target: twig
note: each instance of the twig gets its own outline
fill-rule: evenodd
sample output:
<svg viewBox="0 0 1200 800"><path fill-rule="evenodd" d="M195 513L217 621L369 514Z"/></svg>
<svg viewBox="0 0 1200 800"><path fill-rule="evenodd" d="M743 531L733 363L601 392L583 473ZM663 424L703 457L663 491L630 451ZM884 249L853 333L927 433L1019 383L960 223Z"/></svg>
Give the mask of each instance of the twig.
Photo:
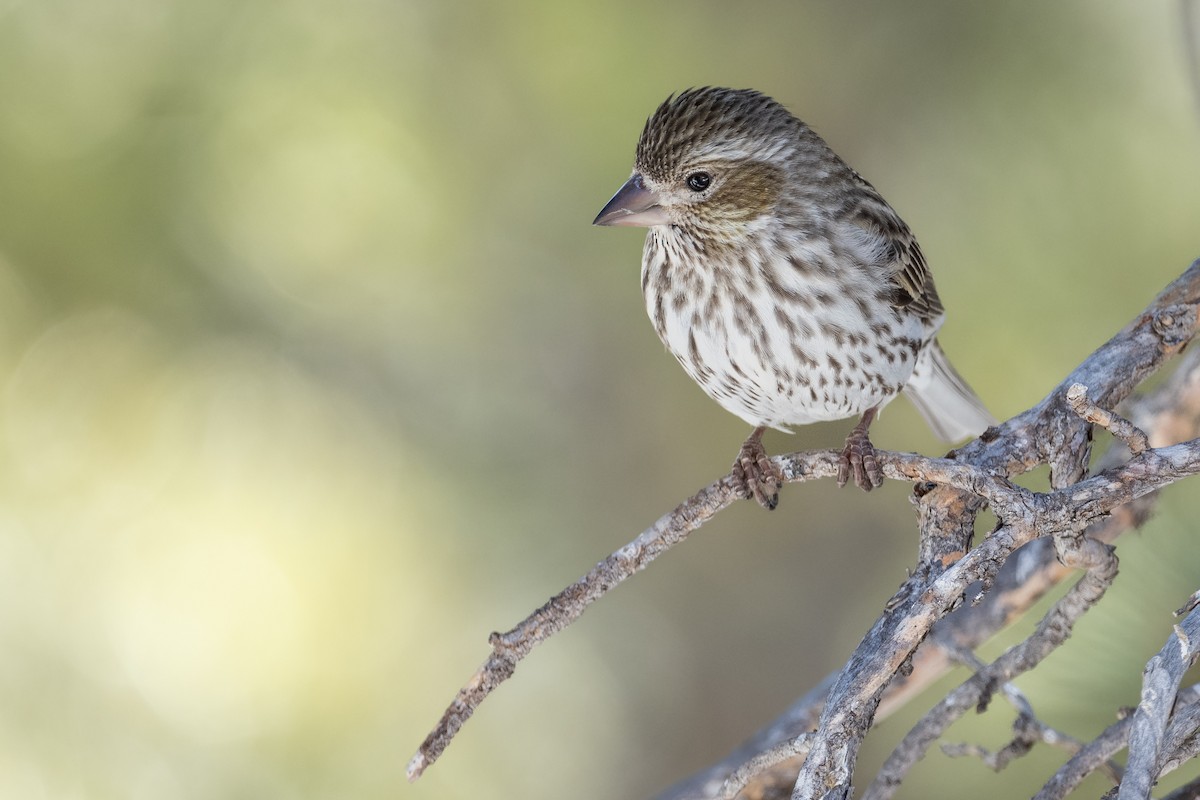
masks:
<svg viewBox="0 0 1200 800"><path fill-rule="evenodd" d="M713 518L720 511L740 499L728 475L701 490L607 558L512 629L488 637L494 651L463 688L410 761L407 770L409 781L416 780L443 752L458 731L490 693L513 674L518 663L538 644L576 620L587 607ZM1006 481L990 478L973 467L915 454L879 452L880 462L886 476L902 480L941 480L956 485L969 486L986 495L1017 490ZM836 451L811 451L774 457L788 483L836 476L838 455Z"/></svg>
<svg viewBox="0 0 1200 800"><path fill-rule="evenodd" d="M803 734L758 754L734 771L725 782L722 791L722 800L734 800L751 779L777 766L783 762L808 753L812 734Z"/></svg>
<svg viewBox="0 0 1200 800"><path fill-rule="evenodd" d="M1132 720L1128 717L1124 717L1109 727L1093 740L1085 745L1060 768L1034 797L1033 800L1061 800L1077 787L1087 776L1099 769L1124 747Z"/></svg>
<svg viewBox="0 0 1200 800"><path fill-rule="evenodd" d="M1003 694L1018 711L1018 716L1013 725L1014 739L1001 750L993 754L981 747L973 745L943 745L942 749L947 755L954 756L973 755L981 758L987 766L997 771L1003 769L1015 758L1030 752L1033 744L1042 743L1065 750L1074 756L1084 747L1082 742L1042 722L1036 715L1028 699L1012 683L1006 683L1002 688ZM1116 786L1124 772L1120 766L1110 760L1101 765L1099 769L1107 774Z"/></svg>
<svg viewBox="0 0 1200 800"><path fill-rule="evenodd" d="M1032 669L1069 637L1077 620L1099 601L1117 574L1117 559L1105 545L1089 549L1090 558L1096 559L1081 579L1054 605L1027 639L1007 651L989 665L979 667L973 675L936 705L912 728L884 763L874 781L863 794L863 800L884 800L891 797L908 771L923 757L928 748L955 721L972 708L985 708L993 691L1016 676ZM1000 753L989 766L1005 764L1015 753L1015 749L1000 762ZM1032 709L1026 703L1021 715L1033 719Z"/></svg>
<svg viewBox="0 0 1200 800"><path fill-rule="evenodd" d="M1132 713L1124 716L1087 744L1061 767L1034 797L1033 800L1061 800L1069 794L1088 776L1126 746L1133 723ZM1181 731L1190 730L1194 734L1193 713L1200 714L1200 683L1178 693L1176 713L1179 719L1172 722L1174 729L1168 728L1168 740L1174 743L1179 740Z"/></svg>
<svg viewBox="0 0 1200 800"><path fill-rule="evenodd" d="M1147 435L1130 421L1108 410L1103 409L1087 397L1087 387L1080 383L1075 383L1067 390L1066 399L1073 412L1089 423L1099 425L1125 444L1133 455L1139 454L1149 447L1149 440Z"/></svg>
<svg viewBox="0 0 1200 800"><path fill-rule="evenodd" d="M1200 589L1190 595L1187 601L1178 609L1174 612L1175 616L1182 616L1189 613L1200 606Z"/></svg>
<svg viewBox="0 0 1200 800"><path fill-rule="evenodd" d="M950 757L976 757L991 769L998 772L1004 769L1014 760L1029 753L1036 743L1055 738L1049 727L1044 725L1031 714L1019 713L1013 725L1014 738L1001 749L993 752L974 744L943 744L941 748L944 754Z"/></svg>
<svg viewBox="0 0 1200 800"><path fill-rule="evenodd" d="M488 639L494 651L460 692L408 764L407 773L409 781L416 780L442 753L461 727L490 693L513 674L518 663L537 645L578 618L589 605L657 558L738 498L731 479L727 477L706 487L661 518L632 541L600 562L586 575L557 595L511 630L504 633L493 633Z"/></svg>
<svg viewBox="0 0 1200 800"><path fill-rule="evenodd" d="M1082 749L1083 742L1040 721L1036 716L1028 700L1011 684L1005 684L1004 691L1006 697L1013 701L1022 715L1028 718L1030 724L1035 726L1041 743L1064 750L1073 755ZM1115 785L1119 784L1124 772L1123 768L1113 760L1109 760L1100 765L1098 770L1106 775Z"/></svg>
<svg viewBox="0 0 1200 800"><path fill-rule="evenodd" d="M1164 738L1164 743L1156 768L1159 777L1164 776L1200 754L1200 713L1200 703L1181 704L1173 713Z"/></svg>
<svg viewBox="0 0 1200 800"><path fill-rule="evenodd" d="M1193 610L1171 636L1161 650L1148 662L1143 675L1141 700L1133 716L1132 727L1129 737L1129 757L1125 777L1121 784L1118 796L1119 800L1142 800L1149 797L1150 790L1160 774L1169 750L1163 743L1176 701L1177 692L1185 672L1196 660L1200 643L1200 610Z"/></svg>

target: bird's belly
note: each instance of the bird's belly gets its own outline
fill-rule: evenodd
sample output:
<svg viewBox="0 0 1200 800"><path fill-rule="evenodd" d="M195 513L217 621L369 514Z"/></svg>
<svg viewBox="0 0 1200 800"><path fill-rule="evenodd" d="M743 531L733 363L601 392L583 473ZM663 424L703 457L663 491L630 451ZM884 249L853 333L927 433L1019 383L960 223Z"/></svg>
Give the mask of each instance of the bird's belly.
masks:
<svg viewBox="0 0 1200 800"><path fill-rule="evenodd" d="M916 356L928 336L919 322L882 307L869 317L851 302L837 298L826 306L807 308L785 308L767 298L742 297L743 303L730 303L724 311L713 313L713 308L676 299L655 323L662 341L690 375L719 405L752 425L778 427L847 418L891 401L910 379ZM656 300L647 295L647 304L653 319Z"/></svg>

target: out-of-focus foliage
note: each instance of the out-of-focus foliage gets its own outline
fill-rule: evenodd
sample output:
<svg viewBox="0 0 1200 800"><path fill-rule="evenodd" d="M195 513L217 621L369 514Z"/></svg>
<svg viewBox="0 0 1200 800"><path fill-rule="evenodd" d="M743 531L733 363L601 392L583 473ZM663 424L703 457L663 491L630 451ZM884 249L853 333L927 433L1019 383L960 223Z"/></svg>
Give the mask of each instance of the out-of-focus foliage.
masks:
<svg viewBox="0 0 1200 800"><path fill-rule="evenodd" d="M508 626L727 466L746 430L701 394L663 352L643 315L637 281L640 235L587 224L627 174L641 121L669 92L697 84L756 86L789 104L881 189L920 235L951 317L942 340L963 372L1002 417L1029 406L1198 254L1200 143L1174 2L914 3L497 3L7 0L0 14L0 798L645 797L722 754L842 660L899 581L916 544L902 485L866 496L826 484L787 489L779 512L737 507L532 656L419 785L402 787L404 762L485 653L487 632ZM1050 722L1083 737L1104 727L1116 706L1135 702L1140 666L1170 632L1170 611L1197 585L1196 501L1173 491L1156 523L1121 544L1122 579L1068 648L1022 684ZM997 778L977 763L930 757L907 797L1029 793L1055 762L1046 756ZM874 429L880 446L933 451L939 447L901 400ZM837 444L846 426L828 425L767 439L773 450ZM999 707L953 734L1001 745L1008 713Z"/></svg>

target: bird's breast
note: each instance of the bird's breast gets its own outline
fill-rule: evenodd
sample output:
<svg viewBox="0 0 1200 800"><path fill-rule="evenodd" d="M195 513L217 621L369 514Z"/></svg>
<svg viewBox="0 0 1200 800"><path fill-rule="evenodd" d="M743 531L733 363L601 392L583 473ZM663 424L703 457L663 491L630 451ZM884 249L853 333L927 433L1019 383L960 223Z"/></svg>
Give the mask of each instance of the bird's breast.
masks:
<svg viewBox="0 0 1200 800"><path fill-rule="evenodd" d="M659 337L692 378L723 407L752 424L780 426L853 416L891 399L908 382L917 353L934 332L890 305L887 287L872 285L871 271L841 262L829 246L778 240L744 247L732 257L681 237L653 231L647 240L642 267L642 284L647 312Z"/></svg>

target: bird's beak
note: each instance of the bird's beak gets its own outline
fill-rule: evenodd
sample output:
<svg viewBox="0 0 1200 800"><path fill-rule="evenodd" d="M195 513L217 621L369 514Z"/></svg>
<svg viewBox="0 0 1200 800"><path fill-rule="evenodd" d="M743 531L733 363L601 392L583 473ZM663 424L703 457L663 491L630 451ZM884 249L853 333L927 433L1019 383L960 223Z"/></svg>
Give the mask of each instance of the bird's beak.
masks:
<svg viewBox="0 0 1200 800"><path fill-rule="evenodd" d="M594 221L593 225L610 226L634 226L649 227L669 224L665 209L659 204L660 198L645 187L642 176L635 172L632 177L622 186L601 211Z"/></svg>

